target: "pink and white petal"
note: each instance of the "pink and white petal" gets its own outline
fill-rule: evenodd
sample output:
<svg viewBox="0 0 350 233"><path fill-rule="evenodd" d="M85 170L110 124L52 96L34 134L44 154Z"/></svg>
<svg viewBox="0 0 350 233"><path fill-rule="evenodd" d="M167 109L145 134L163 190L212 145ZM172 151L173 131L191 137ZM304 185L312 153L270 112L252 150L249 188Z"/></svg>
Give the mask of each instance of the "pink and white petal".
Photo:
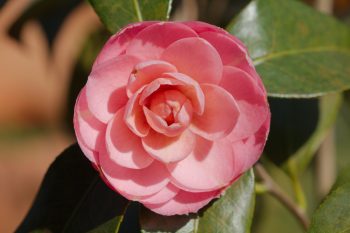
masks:
<svg viewBox="0 0 350 233"><path fill-rule="evenodd" d="M133 72L130 77L127 86L127 93L129 97L139 89L146 84L150 83L151 82L157 78L161 77L162 74L166 72L177 72L176 67L164 61L156 60L151 60L143 62L142 62L136 65Z"/></svg>
<svg viewBox="0 0 350 233"><path fill-rule="evenodd" d="M75 132L78 139L83 144L89 149L94 151L98 151L102 143L104 143L104 137L106 125L101 122L95 118L89 110L87 105L86 94L86 88L83 88L80 93L77 99L74 112L74 120L73 118Z"/></svg>
<svg viewBox="0 0 350 233"><path fill-rule="evenodd" d="M198 136L195 149L186 158L176 163L167 164L167 167L171 175L171 182L181 189L192 192L204 192L219 189L228 185L233 178L238 175L234 168L234 153L232 147L232 143L226 138L212 142L213 141L208 141Z"/></svg>
<svg viewBox="0 0 350 233"><path fill-rule="evenodd" d="M190 28L180 23L172 22L159 22L148 27L143 30L131 41L129 45L126 49L126 53L137 57L143 61L153 59L159 59L165 48L174 42L181 39L191 37L197 37L197 34Z"/></svg>
<svg viewBox="0 0 350 233"><path fill-rule="evenodd" d="M107 150L112 160L119 165L128 168L136 169L140 169L144 168L148 166L152 163L154 159L144 150L142 146L141 139L132 132L129 129L125 124L123 118L124 112L124 108L118 110L114 117L108 124L106 132L106 142Z"/></svg>
<svg viewBox="0 0 350 233"><path fill-rule="evenodd" d="M245 48L228 36L228 35L220 33L207 31L208 32L203 32L199 34L199 36L209 42L218 52L219 53L223 63L223 65L227 65L228 64L232 66L234 66L240 63L245 60L247 56L247 52Z"/></svg>
<svg viewBox="0 0 350 233"><path fill-rule="evenodd" d="M111 155L107 153L100 153L100 164L101 170L103 174L108 181L111 186L122 194L125 193L127 197L133 200L142 197L148 196L156 193L163 189L169 182L169 173L161 162L155 161L147 167L142 169L131 169L120 166L114 162Z"/></svg>
<svg viewBox="0 0 350 233"><path fill-rule="evenodd" d="M141 31L145 28L157 22L150 21L146 21L141 23L136 23L128 25L122 29L117 33L111 36L103 47L101 51L95 61L93 67L93 69L97 68L97 66L111 59L113 59L120 55L125 53L125 50L127 46L131 40L133 38Z"/></svg>
<svg viewBox="0 0 350 233"><path fill-rule="evenodd" d="M235 156L235 161L241 163L241 174L250 168L257 162L261 155L263 151L269 131L270 123L270 114L261 127L255 134L251 136L246 139L237 141L232 144Z"/></svg>
<svg viewBox="0 0 350 233"><path fill-rule="evenodd" d="M173 123L169 126L166 121L162 118L147 108L148 107L143 106L143 110L147 121L150 127L157 132L166 136L170 137L174 137L180 134L185 129L187 125L183 125L179 123Z"/></svg>
<svg viewBox="0 0 350 233"><path fill-rule="evenodd" d="M139 200L144 204L159 204L164 203L175 197L179 191L179 189L175 186L170 183L166 186L161 190L157 193L149 197Z"/></svg>
<svg viewBox="0 0 350 233"><path fill-rule="evenodd" d="M193 193L180 190L176 196L168 202L161 204L143 204L148 208L154 212L159 214L168 216L173 215L180 215L192 213L196 213L200 209L209 203L213 199L218 197L221 191L218 190L209 192L197 193Z"/></svg>
<svg viewBox="0 0 350 233"><path fill-rule="evenodd" d="M201 85L205 98L205 107L203 115L198 115L194 114L192 118L192 123L190 127L191 131L209 140L214 140L222 138L230 133L236 124L240 113L236 102L230 93L221 87L215 85L207 84L203 84Z"/></svg>
<svg viewBox="0 0 350 233"><path fill-rule="evenodd" d="M169 78L182 82L182 85L177 85L177 89L181 91L191 102L193 107L194 112L195 112L200 115L203 114L204 110L205 100L203 92L198 82L186 75L181 73L171 72L173 73L164 73L162 77Z"/></svg>
<svg viewBox="0 0 350 233"><path fill-rule="evenodd" d="M141 88L130 98L126 105L125 111L124 118L126 124L132 132L134 132L137 136L142 137L146 136L149 132L150 128L145 117L142 106L139 104L140 100L140 93L142 93L143 89L144 88Z"/></svg>
<svg viewBox="0 0 350 233"><path fill-rule="evenodd" d="M255 81L250 75L243 71L235 67L225 66L224 68L223 77L220 85L232 95L235 99L238 105L240 112L239 118L237 123L235 127L228 137L233 141L248 137L249 136L254 134L261 126L265 121L269 113L267 98L264 92L260 89L258 85Z"/></svg>
<svg viewBox="0 0 350 233"><path fill-rule="evenodd" d="M245 48L245 46L240 40L229 33L225 30L221 28L204 22L196 21L189 21L185 22L181 22L184 24L192 28L196 33L200 34L204 32L213 32L221 34L228 36L234 41L244 48Z"/></svg>
<svg viewBox="0 0 350 233"><path fill-rule="evenodd" d="M112 117L117 110L125 105L128 99L126 92L126 85L129 77L135 65L138 61L136 58L129 56L124 55L117 58L104 63L94 70L90 75L86 85L86 93L88 105L90 110L96 117L98 119L104 123L107 123Z"/></svg>
<svg viewBox="0 0 350 233"><path fill-rule="evenodd" d="M164 163L169 163L179 161L183 159L191 153L194 148L196 144L196 137L193 133L188 130L186 130L178 136L174 137L168 137L151 130L149 134L146 137L142 138L142 143L145 150L152 156L156 159Z"/></svg>
<svg viewBox="0 0 350 233"><path fill-rule="evenodd" d="M210 43L205 40L201 38L185 38L175 42L165 49L161 57L164 60L172 64L176 67L179 72L187 75L193 79L200 83L210 83L217 84L220 82L223 68L221 59L218 53L214 47Z"/></svg>

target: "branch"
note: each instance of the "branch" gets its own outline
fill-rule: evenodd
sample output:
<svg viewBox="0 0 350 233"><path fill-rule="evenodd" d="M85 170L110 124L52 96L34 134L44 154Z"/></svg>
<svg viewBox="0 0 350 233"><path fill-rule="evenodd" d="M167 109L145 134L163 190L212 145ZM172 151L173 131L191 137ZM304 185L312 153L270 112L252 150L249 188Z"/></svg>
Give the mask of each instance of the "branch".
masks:
<svg viewBox="0 0 350 233"><path fill-rule="evenodd" d="M260 165L259 163L255 165L255 170L257 175L261 180L266 187L268 192L284 205L299 221L306 231L307 228L308 230L309 223L309 219L306 215L304 211L297 205L293 201L280 187L272 178L261 164Z"/></svg>

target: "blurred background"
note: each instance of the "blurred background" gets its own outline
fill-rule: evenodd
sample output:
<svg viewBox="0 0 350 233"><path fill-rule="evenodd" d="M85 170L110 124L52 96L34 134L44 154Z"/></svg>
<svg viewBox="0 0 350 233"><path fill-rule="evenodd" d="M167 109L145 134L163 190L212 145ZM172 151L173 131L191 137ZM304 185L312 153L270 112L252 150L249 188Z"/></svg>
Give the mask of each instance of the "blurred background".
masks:
<svg viewBox="0 0 350 233"><path fill-rule="evenodd" d="M59 153L75 141L72 125L73 108L76 96L86 80L91 68L92 63L101 47L110 35L104 30L96 15L86 1L74 0L0 0L0 233L13 232L25 216L39 187L47 168ZM275 166L280 164L307 140L317 125L319 118L318 99L298 100L270 99L272 118L271 132L264 156L268 162L271 173L283 184L286 178L284 174L273 173ZM245 0L175 0L171 18L178 20L196 19L225 27L231 20L249 1ZM294 218L276 201L268 195L260 195L258 199L253 231L257 233L272 233L277 232L292 233L303 232ZM345 100L340 112L334 132L335 142L333 150L337 152L334 161L335 170L328 173L332 177L350 162L350 146L348 142L350 135L350 93L344 93ZM304 0L310 5L335 16L346 23L350 24L350 0L316 1ZM309 209L310 213L322 197L315 186L314 171L318 167L314 165L307 172L303 184L307 190L307 197L311 206ZM275 221L276 215L280 219L285 217L285 221ZM288 229L284 228L288 224Z"/></svg>

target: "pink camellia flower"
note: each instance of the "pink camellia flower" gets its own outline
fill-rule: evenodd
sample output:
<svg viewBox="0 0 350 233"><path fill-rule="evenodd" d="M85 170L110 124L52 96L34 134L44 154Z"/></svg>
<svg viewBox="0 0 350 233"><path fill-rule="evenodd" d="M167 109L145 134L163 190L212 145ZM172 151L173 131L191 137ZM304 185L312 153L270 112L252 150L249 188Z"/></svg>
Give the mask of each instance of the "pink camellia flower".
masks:
<svg viewBox="0 0 350 233"><path fill-rule="evenodd" d="M264 87L251 62L246 48L239 40L222 29L202 22L142 22L128 26L110 38L96 59L86 85L81 91L75 107L74 124L78 142L85 155L97 167L106 183L116 191L128 199L138 201L151 210L162 215L186 214L196 212L214 198L219 197L222 192L257 161L264 147L270 125L270 114Z"/></svg>

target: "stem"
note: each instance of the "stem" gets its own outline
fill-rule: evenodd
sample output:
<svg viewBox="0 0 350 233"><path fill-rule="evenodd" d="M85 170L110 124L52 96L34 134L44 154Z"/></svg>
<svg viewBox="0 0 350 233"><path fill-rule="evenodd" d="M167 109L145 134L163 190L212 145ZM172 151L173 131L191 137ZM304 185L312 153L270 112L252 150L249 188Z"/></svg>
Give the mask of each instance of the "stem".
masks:
<svg viewBox="0 0 350 233"><path fill-rule="evenodd" d="M295 203L293 201L280 187L272 178L261 164L256 164L255 166L255 170L257 175L261 180L266 187L268 192L284 205L299 221L305 230L307 230L309 225L309 219L306 215L302 208L301 208Z"/></svg>

